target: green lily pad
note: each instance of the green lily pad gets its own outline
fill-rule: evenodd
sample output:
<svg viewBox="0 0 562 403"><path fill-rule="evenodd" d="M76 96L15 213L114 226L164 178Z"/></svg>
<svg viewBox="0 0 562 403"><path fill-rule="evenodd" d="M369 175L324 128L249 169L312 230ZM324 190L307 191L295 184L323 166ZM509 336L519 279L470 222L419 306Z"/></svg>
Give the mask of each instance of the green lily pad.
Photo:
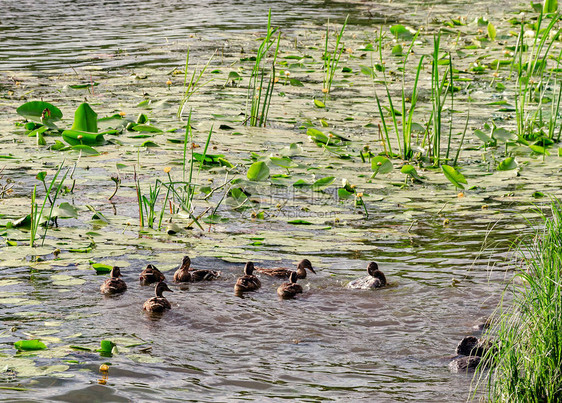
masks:
<svg viewBox="0 0 562 403"><path fill-rule="evenodd" d="M441 167L444 174L447 179L456 187L461 189L465 189L464 188L463 184L467 184L467 182L463 175L454 168L448 165L442 165Z"/></svg>
<svg viewBox="0 0 562 403"><path fill-rule="evenodd" d="M247 178L251 181L262 181L266 180L269 176L270 171L268 166L262 161L259 161L252 164L249 169L247 173Z"/></svg>
<svg viewBox="0 0 562 403"><path fill-rule="evenodd" d="M36 339L32 340L21 340L14 343L15 348L20 351L31 351L42 350L47 349L47 346L42 342Z"/></svg>
<svg viewBox="0 0 562 403"><path fill-rule="evenodd" d="M43 124L53 129L58 129L54 123L62 118L63 114L57 107L47 102L39 101L32 101L24 104L17 108L16 112L20 115L29 120Z"/></svg>

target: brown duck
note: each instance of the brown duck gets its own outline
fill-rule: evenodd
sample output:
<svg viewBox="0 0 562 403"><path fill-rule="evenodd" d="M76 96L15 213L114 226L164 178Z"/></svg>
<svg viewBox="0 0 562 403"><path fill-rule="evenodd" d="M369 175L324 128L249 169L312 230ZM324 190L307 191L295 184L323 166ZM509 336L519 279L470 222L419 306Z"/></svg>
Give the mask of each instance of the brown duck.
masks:
<svg viewBox="0 0 562 403"><path fill-rule="evenodd" d="M367 289L380 288L386 286L387 282L386 278L383 272L379 270L378 266L376 262L371 262L368 266L368 274L370 275L354 280L347 284L347 288L356 289Z"/></svg>
<svg viewBox="0 0 562 403"><path fill-rule="evenodd" d="M157 283L165 280L165 275L152 264L148 264L146 268L141 272L139 277L141 285L148 285L153 283Z"/></svg>
<svg viewBox="0 0 562 403"><path fill-rule="evenodd" d="M297 272L294 271L290 273L289 282L284 283L277 288L277 294L284 299L294 298L298 293L302 293L303 291L302 287L296 283L298 278Z"/></svg>
<svg viewBox="0 0 562 403"><path fill-rule="evenodd" d="M101 293L106 294L114 294L121 293L127 290L127 286L124 280L120 279L121 275L119 267L114 266L110 273L110 278L104 281L100 288Z"/></svg>
<svg viewBox="0 0 562 403"><path fill-rule="evenodd" d="M213 280L221 276L221 271L205 270L195 270L191 268L191 261L188 256L184 256L182 263L176 271L174 275L174 281L179 283L180 282L191 282L208 281Z"/></svg>
<svg viewBox="0 0 562 403"><path fill-rule="evenodd" d="M155 312L159 313L171 308L171 305L167 299L163 295L163 291L174 292L170 290L166 283L160 281L155 288L155 296L147 300L143 305L143 310L150 312Z"/></svg>
<svg viewBox="0 0 562 403"><path fill-rule="evenodd" d="M271 269L263 268L256 268L255 270L260 273L265 274L271 276L283 278L288 278L293 271L293 270L286 268L269 268ZM307 274L306 269L310 270L312 273L316 274L316 273L308 259L303 259L298 263L296 272L297 274L297 278L302 279L306 278Z"/></svg>
<svg viewBox="0 0 562 403"><path fill-rule="evenodd" d="M259 279L253 274L254 268L254 264L251 262L247 262L244 268L244 276L238 278L234 287L235 292L239 293L243 292L254 291L261 287L261 283Z"/></svg>

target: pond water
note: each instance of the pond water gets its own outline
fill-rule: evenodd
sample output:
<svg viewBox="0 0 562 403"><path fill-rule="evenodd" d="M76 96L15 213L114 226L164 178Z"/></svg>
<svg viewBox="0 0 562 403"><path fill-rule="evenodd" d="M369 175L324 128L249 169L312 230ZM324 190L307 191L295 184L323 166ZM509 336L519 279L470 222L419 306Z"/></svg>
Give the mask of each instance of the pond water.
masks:
<svg viewBox="0 0 562 403"><path fill-rule="evenodd" d="M261 2L107 1L4 1L0 28L0 170L0 186L12 180L12 192L0 200L0 388L2 401L281 401L464 401L470 392L471 376L450 373L447 365L460 338L471 333L478 318L492 314L511 275L509 264L511 242L530 231L525 219L536 219L534 192L559 196L560 163L555 152L544 158L517 151L521 170L493 171L504 150L485 150L472 132L497 111L486 103L496 98L480 78L473 82L470 126L459 163L472 188L461 194L436 169L418 168L423 182L407 181L399 169L372 179L371 165L357 156L365 145L382 152L377 130L367 125L375 119L376 105L368 79L358 71L369 62L360 49L374 38L373 30L396 22L436 30L432 22L463 14L471 20L485 14L501 28L502 15L487 14L486 4L447 3L410 5L321 1L299 2ZM128 132L106 136L107 143L94 147L100 155L51 150L27 136L14 109L26 101L42 99L57 105L65 113L61 127L70 127L74 110L85 98L100 117L122 112L133 119L141 112L165 132ZM144 194L170 171L173 180L182 180L184 125L191 109L194 150L202 152L210 129L209 153L221 155L236 167L195 167L194 181L217 189L208 199L196 194L193 214L203 216L201 229L180 213L172 218L184 230L167 235L168 213L162 230L139 228L135 175ZM229 71L250 71L252 64L239 59L254 54L267 23L267 8L271 6L273 23L284 31L279 58L285 71L274 94L268 128L243 126L247 87L228 84ZM34 184L41 198L45 195L36 173L46 170L48 182L63 161L66 167L75 167L64 183L73 189L58 199L77 207L78 217L58 220L59 227L49 229L43 246L29 247L29 230L7 225L28 213ZM141 304L153 294L153 288L138 285L138 273L150 262L164 271L170 284L175 269L186 253L196 267L223 271L219 280L180 287L171 284L171 310L160 317L145 315ZM305 293L294 300L278 300L275 290L282 281L261 276L263 288L240 299L232 289L247 260L259 266L292 266L306 256L318 272L301 281ZM350 13L341 64L350 68L354 75L342 77L339 68L326 109L314 107L313 98L322 99L321 54L327 20L339 27ZM272 181L245 184L249 202L225 196L228 179L243 178L253 160L272 156L290 155L294 165L284 168L270 164ZM180 123L176 116L183 91L183 74L175 75L173 69L183 69L186 48L190 48L190 72L216 52L204 77L216 77L189 100ZM118 297L102 297L98 288L107 276L95 275L91 262L120 266L129 291ZM306 122L322 129L321 122L352 141L336 151L347 153L342 159L308 139ZM386 275L390 286L376 291L347 290L344 284L365 274L368 262L375 260ZM364 193L365 207L335 197L344 178ZM47 350L15 353L14 341L39 338L48 345ZM117 344L113 357L102 357L96 350L104 339ZM329 176L336 180L320 188L291 186L299 179L311 184ZM122 184L112 202L107 201L115 186L109 177L118 174ZM105 384L99 383L102 363L111 363ZM519 11L520 3L504 2L504 11ZM69 85L97 82L97 87L74 89ZM87 205L104 214L106 220L95 219ZM298 78L305 86L289 85L289 77ZM455 107L461 110L469 103L461 97ZM420 43L421 53L427 53L432 43ZM60 137L44 136L50 146ZM162 210L162 191L156 211ZM99 123L109 128L115 121Z"/></svg>

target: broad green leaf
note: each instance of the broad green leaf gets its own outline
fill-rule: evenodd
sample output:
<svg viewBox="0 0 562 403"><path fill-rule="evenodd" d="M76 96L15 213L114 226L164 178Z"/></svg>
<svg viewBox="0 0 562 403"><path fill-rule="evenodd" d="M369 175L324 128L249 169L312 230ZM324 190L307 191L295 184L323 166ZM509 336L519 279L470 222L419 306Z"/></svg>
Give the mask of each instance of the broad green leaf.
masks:
<svg viewBox="0 0 562 403"><path fill-rule="evenodd" d="M312 225L314 224L310 222L305 220L299 219L294 219L296 220L292 220L288 221L289 224L298 225Z"/></svg>
<svg viewBox="0 0 562 403"><path fill-rule="evenodd" d="M314 105L318 108L325 108L325 106L324 102L320 101L321 100L314 99Z"/></svg>
<svg viewBox="0 0 562 403"><path fill-rule="evenodd" d="M17 108L16 112L20 115L29 120L43 124L53 129L58 129L54 123L62 118L63 114L57 107L47 102L39 101L32 101L24 104Z"/></svg>
<svg viewBox="0 0 562 403"><path fill-rule="evenodd" d="M80 131L72 129L63 131L62 136L64 141L73 146L82 144L91 145L99 145L103 144L104 140L103 134L99 133Z"/></svg>
<svg viewBox="0 0 562 403"><path fill-rule="evenodd" d="M92 267L96 272L97 274L101 274L110 273L113 267L113 266L105 264L98 263L94 263L93 262Z"/></svg>
<svg viewBox="0 0 562 403"><path fill-rule="evenodd" d="M422 181L421 177L418 174L414 166L407 164L401 168L401 173L405 174L411 177L416 180L421 181Z"/></svg>
<svg viewBox="0 0 562 403"><path fill-rule="evenodd" d="M502 128L495 128L492 133L492 137L499 140L503 142L513 141L518 139L516 138L518 138L516 134L512 132Z"/></svg>
<svg viewBox="0 0 562 403"><path fill-rule="evenodd" d="M294 168L299 166L289 158L287 157L270 157L270 161L274 164L283 168Z"/></svg>
<svg viewBox="0 0 562 403"><path fill-rule="evenodd" d="M313 188L317 189L330 185L335 179L335 177L331 176L327 177L325 177L317 180L312 184Z"/></svg>
<svg viewBox="0 0 562 403"><path fill-rule="evenodd" d="M391 172L393 169L393 165L391 161L387 158L383 156L378 156L371 159L371 165L373 173L372 177L374 177L379 173L383 174Z"/></svg>
<svg viewBox="0 0 562 403"><path fill-rule="evenodd" d="M42 182L45 180L47 173L46 171L42 171L40 172L36 175L36 179Z"/></svg>
<svg viewBox="0 0 562 403"><path fill-rule="evenodd" d="M408 40L412 39L413 35L412 34L407 28L402 25L398 24L397 24L390 27L390 32L397 38Z"/></svg>
<svg viewBox="0 0 562 403"><path fill-rule="evenodd" d="M485 143L488 143L492 141L492 138L490 137L485 133L481 130L475 130L474 133L479 139Z"/></svg>
<svg viewBox="0 0 562 403"><path fill-rule="evenodd" d="M543 9L544 13L556 13L558 8L558 5L557 0L545 0L544 3L544 7Z"/></svg>
<svg viewBox="0 0 562 403"><path fill-rule="evenodd" d="M160 133L164 132L162 130L154 126L147 124L137 124L131 127L131 129L135 131L142 132Z"/></svg>
<svg viewBox="0 0 562 403"><path fill-rule="evenodd" d="M112 351L115 346L115 343L111 341L107 340L102 340L101 343L100 349L96 350L101 353L102 356L110 356L112 355Z"/></svg>
<svg viewBox="0 0 562 403"><path fill-rule="evenodd" d="M329 142L329 138L322 132L319 130L315 128L312 127L307 129L307 133L306 134L311 137L314 141L324 144L326 144Z"/></svg>
<svg viewBox="0 0 562 403"><path fill-rule="evenodd" d="M292 78L291 80L290 78L290 83L292 86L303 87L304 87L304 84L300 81L298 79Z"/></svg>
<svg viewBox="0 0 562 403"><path fill-rule="evenodd" d="M339 188L338 191L338 198L341 199L347 199L351 197L354 193L348 191L344 188Z"/></svg>
<svg viewBox="0 0 562 403"><path fill-rule="evenodd" d="M81 144L77 145L75 145L71 147L72 150L81 152L84 155L88 155L92 156L101 155L98 151L91 147L87 145Z"/></svg>
<svg viewBox="0 0 562 403"><path fill-rule="evenodd" d="M51 217L70 218L78 218L78 209L66 202L62 202L59 206L54 208L52 212Z"/></svg>
<svg viewBox="0 0 562 403"><path fill-rule="evenodd" d="M547 149L544 147L537 145L529 145L529 147L533 152L544 155L550 155Z"/></svg>
<svg viewBox="0 0 562 403"><path fill-rule="evenodd" d="M497 168L500 171L504 171L516 169L518 165L514 157L509 157L500 162L500 163Z"/></svg>
<svg viewBox="0 0 562 403"><path fill-rule="evenodd" d="M91 83L87 83L79 84L69 85L69 88L76 89L85 89L97 86L100 84L97 82L93 82Z"/></svg>
<svg viewBox="0 0 562 403"><path fill-rule="evenodd" d="M81 103L75 111L74 122L71 129L76 131L83 132L98 133L97 120L97 113L93 111L93 110L88 103Z"/></svg>
<svg viewBox="0 0 562 403"><path fill-rule="evenodd" d="M247 178L251 181L262 181L266 180L269 176L270 171L268 166L262 161L259 161L252 164L249 169L247 173Z"/></svg>
<svg viewBox="0 0 562 403"><path fill-rule="evenodd" d="M489 22L487 26L487 30L489 39L493 41L495 41L496 35L496 29L494 25L490 22Z"/></svg>
<svg viewBox="0 0 562 403"><path fill-rule="evenodd" d="M311 184L302 179L300 179L294 183L293 186L294 187L306 187L311 186Z"/></svg>
<svg viewBox="0 0 562 403"><path fill-rule="evenodd" d="M47 349L47 346L42 342L38 340L34 339L35 340L21 340L14 343L15 348L20 351L31 351L42 350Z"/></svg>
<svg viewBox="0 0 562 403"><path fill-rule="evenodd" d="M456 187L461 189L465 189L464 188L463 184L467 184L467 182L463 175L456 170L456 169L451 166L447 165L442 165L441 167L444 174L447 179Z"/></svg>

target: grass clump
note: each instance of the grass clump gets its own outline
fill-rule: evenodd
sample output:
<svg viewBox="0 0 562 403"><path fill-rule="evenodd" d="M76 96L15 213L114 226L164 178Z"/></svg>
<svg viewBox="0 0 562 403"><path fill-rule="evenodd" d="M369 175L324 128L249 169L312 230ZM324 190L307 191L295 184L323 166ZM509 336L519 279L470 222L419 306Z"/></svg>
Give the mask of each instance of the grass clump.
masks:
<svg viewBox="0 0 562 403"><path fill-rule="evenodd" d="M489 399L493 401L518 402L562 402L562 211L562 204L558 200L552 203L552 218L543 215L544 225L535 231L535 236L522 242L519 249L523 262L516 274L510 288L513 294L513 302L507 309L500 306L496 325L489 331L493 337L495 346L485 358L490 372L479 371L476 375L481 386L487 380Z"/></svg>

